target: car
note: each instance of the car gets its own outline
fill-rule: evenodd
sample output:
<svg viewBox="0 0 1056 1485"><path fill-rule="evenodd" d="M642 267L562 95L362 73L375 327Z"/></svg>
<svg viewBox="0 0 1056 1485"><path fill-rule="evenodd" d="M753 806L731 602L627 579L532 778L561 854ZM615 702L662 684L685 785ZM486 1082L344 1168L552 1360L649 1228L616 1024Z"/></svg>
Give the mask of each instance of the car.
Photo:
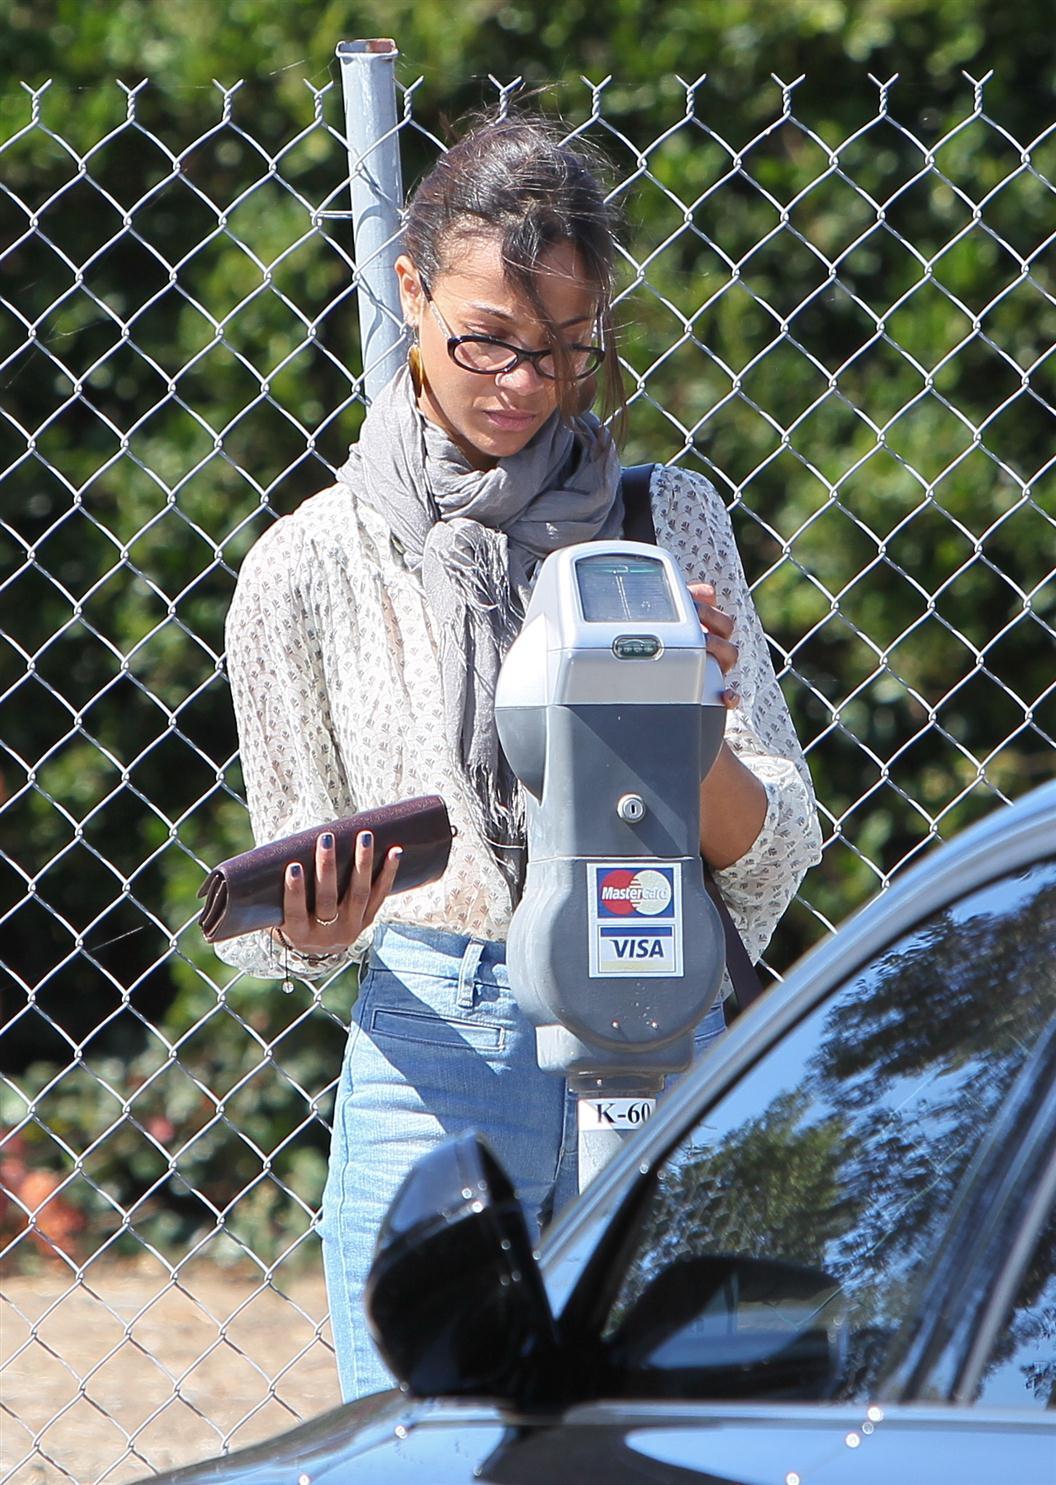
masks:
<svg viewBox="0 0 1056 1485"><path fill-rule="evenodd" d="M367 1298L374 1334L404 1387L341 1407L268 1443L160 1478L186 1485L316 1485L351 1482L572 1482L737 1485L904 1485L953 1478L961 1485L1056 1481L1056 782L1004 807L933 852L802 961L783 986L761 998L701 1060L551 1230L536 1255L510 1184L478 1136L465 1134L426 1156L404 1181L381 1230Z"/></svg>

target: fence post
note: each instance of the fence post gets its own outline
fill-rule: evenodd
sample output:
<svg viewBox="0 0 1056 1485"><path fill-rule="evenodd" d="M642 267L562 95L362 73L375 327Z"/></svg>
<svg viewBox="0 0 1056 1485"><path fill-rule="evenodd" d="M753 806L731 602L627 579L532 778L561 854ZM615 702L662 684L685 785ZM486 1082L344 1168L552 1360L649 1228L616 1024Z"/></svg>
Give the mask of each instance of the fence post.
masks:
<svg viewBox="0 0 1056 1485"><path fill-rule="evenodd" d="M393 39L382 38L341 42L336 49L341 71L349 162L353 228L365 395L368 403L399 368L402 351L402 316L393 264L398 255L403 193L396 105L395 60L399 54Z"/></svg>

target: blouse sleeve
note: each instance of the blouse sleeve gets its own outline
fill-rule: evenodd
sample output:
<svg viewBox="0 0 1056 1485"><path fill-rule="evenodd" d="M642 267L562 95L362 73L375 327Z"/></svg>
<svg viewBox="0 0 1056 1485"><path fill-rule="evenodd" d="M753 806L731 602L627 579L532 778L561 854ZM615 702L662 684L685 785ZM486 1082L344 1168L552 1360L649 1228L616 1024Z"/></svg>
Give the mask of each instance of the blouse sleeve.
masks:
<svg viewBox="0 0 1056 1485"><path fill-rule="evenodd" d="M310 569L296 521L286 517L267 531L247 555L241 570L226 624L227 667L236 717L243 774L254 839L258 845L356 811L334 736L318 629L314 621L309 593ZM215 945L219 958L250 973L266 977L283 977L288 971L308 978L333 972L354 957L351 951L310 957L276 947L270 932L256 932Z"/></svg>
<svg viewBox="0 0 1056 1485"><path fill-rule="evenodd" d="M740 705L728 714L725 737L732 751L762 782L768 799L765 819L756 841L738 861L714 874L752 960L758 960L808 868L821 859L821 835L809 772L773 669L765 636L746 582L727 510L708 480L685 471L661 467L654 473L651 492L658 543L673 553L688 582L708 581L716 589L716 606L732 616L739 658L728 676L727 686L740 698Z"/></svg>

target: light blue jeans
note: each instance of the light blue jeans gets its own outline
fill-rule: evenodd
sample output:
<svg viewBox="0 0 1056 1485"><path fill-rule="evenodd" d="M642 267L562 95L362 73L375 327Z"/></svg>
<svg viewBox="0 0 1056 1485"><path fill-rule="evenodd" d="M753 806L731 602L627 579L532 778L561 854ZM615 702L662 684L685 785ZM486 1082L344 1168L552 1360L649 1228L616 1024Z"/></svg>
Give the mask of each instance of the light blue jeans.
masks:
<svg viewBox="0 0 1056 1485"><path fill-rule="evenodd" d="M473 1128L482 1133L509 1175L536 1234L577 1192L575 1103L561 1079L537 1068L534 1029L521 1014L509 989L504 945L431 929L379 924L363 969L335 1101L331 1152L320 1227L333 1334L342 1393L346 1401L395 1385L366 1332L361 1302L378 1229L397 1188L416 1160L446 1137ZM697 1052L725 1028L721 1005L716 1005L697 1029Z"/></svg>

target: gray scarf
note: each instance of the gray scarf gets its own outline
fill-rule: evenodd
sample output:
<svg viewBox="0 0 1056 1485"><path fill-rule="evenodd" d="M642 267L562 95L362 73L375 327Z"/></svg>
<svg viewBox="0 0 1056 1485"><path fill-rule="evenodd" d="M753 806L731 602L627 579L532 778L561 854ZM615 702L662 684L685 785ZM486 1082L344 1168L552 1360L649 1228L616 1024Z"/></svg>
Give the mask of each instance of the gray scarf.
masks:
<svg viewBox="0 0 1056 1485"><path fill-rule="evenodd" d="M620 537L623 519L619 461L610 435L592 414L581 415L569 427L556 411L520 452L485 471L474 470L448 436L419 413L408 371L403 369L375 399L338 478L386 520L411 570L419 573L438 633L448 743L469 784L468 796L482 831L516 898L523 876L523 811L516 783L498 745L494 721L494 693L501 661L519 629L538 562L552 551L585 540Z"/></svg>

